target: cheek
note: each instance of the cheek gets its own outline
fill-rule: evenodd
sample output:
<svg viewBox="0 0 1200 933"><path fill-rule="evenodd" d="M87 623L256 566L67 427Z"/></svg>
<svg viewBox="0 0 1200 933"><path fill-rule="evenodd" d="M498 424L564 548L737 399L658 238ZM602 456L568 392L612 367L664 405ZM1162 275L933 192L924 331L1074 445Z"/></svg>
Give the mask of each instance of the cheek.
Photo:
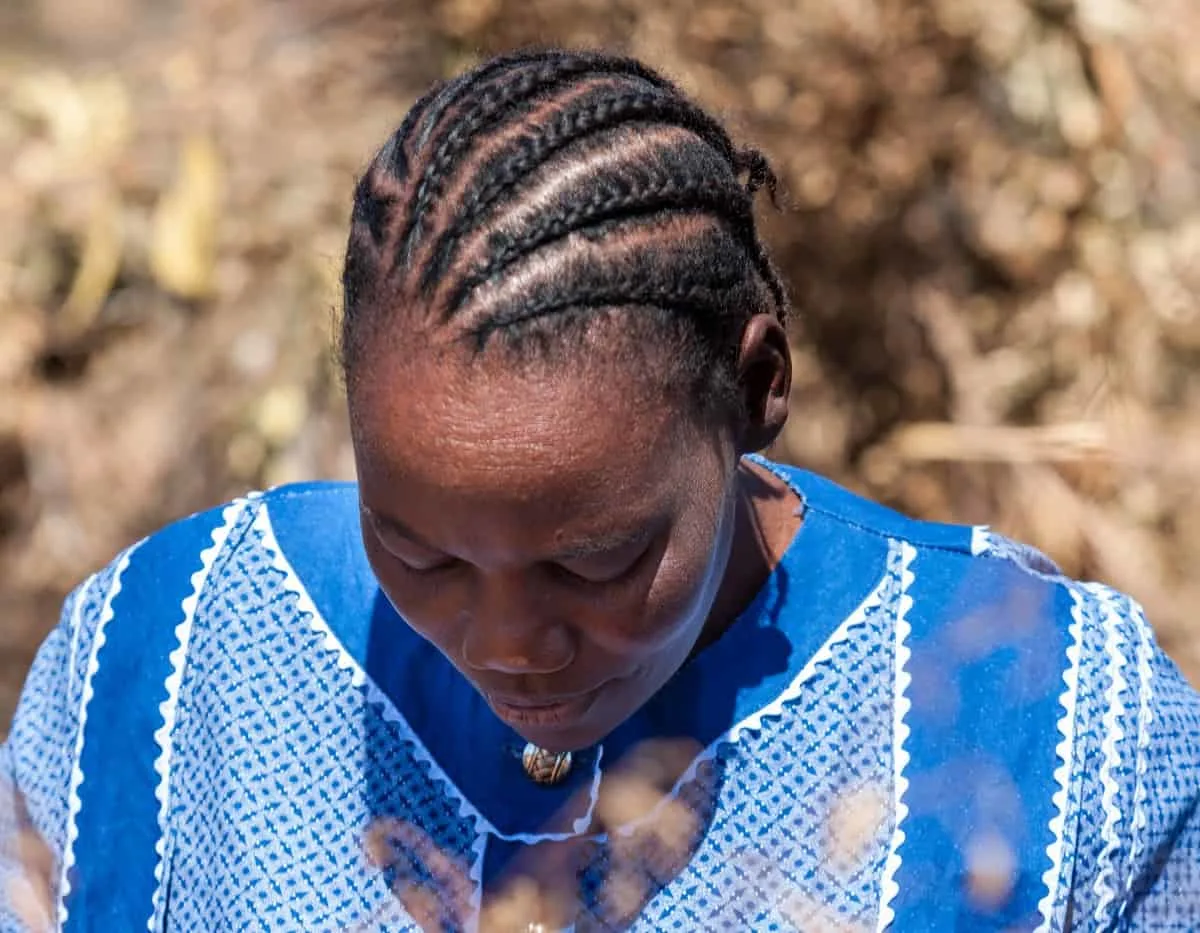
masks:
<svg viewBox="0 0 1200 933"><path fill-rule="evenodd" d="M371 543L368 536L366 547L368 560L383 591L394 608L412 629L445 652L461 643L461 633L455 632L461 613L454 601L452 588L439 587L413 581L407 572L396 566L397 560L376 543Z"/></svg>
<svg viewBox="0 0 1200 933"><path fill-rule="evenodd" d="M625 593L601 591L593 594L550 590L539 584L538 610L546 623L566 625L576 631L581 642L610 657L646 657L668 648L672 643L697 636L711 603L715 580L720 577L719 519L709 515L697 515L693 520L680 523L662 555L651 581ZM410 627L453 659L459 656L471 611L469 588L460 582L441 584L413 578L368 532L363 536L367 557L386 596Z"/></svg>
<svg viewBox="0 0 1200 933"><path fill-rule="evenodd" d="M691 638L698 634L708 610L714 588L712 581L717 575L713 530L709 528L679 535L664 555L654 579L638 604L612 616L608 625L598 626L594 640L615 653L645 655L659 651L678 639Z"/></svg>

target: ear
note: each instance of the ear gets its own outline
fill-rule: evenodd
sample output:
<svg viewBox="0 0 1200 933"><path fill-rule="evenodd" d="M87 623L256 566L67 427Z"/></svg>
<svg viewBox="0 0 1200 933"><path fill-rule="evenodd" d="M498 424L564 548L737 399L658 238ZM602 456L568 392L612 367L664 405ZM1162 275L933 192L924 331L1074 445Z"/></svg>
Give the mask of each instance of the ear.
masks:
<svg viewBox="0 0 1200 933"><path fill-rule="evenodd" d="M739 350L737 369L744 416L736 436L739 455L761 450L771 445L779 435L787 419L791 379L791 356L786 332L780 321L772 314L759 313L753 316L745 326Z"/></svg>

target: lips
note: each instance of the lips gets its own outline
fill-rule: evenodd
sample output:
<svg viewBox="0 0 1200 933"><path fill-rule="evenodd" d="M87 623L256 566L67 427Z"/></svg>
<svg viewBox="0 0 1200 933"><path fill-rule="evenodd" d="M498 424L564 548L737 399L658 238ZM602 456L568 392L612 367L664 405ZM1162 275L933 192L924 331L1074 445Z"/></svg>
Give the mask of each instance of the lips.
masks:
<svg viewBox="0 0 1200 933"><path fill-rule="evenodd" d="M556 707L576 701L594 691L589 691L588 693L551 697L508 696L501 694L489 694L490 698L507 707L532 710Z"/></svg>
<svg viewBox="0 0 1200 933"><path fill-rule="evenodd" d="M509 696L488 693L487 700L498 717L514 727L528 727L547 728L569 726L577 722L587 714L602 688L596 688L586 693L556 698Z"/></svg>

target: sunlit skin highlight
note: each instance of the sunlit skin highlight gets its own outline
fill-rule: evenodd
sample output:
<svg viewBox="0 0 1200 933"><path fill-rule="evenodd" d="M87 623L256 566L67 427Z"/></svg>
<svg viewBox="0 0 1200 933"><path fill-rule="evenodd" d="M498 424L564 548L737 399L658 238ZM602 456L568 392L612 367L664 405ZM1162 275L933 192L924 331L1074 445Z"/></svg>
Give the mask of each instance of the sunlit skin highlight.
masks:
<svg viewBox="0 0 1200 933"><path fill-rule="evenodd" d="M787 292L758 235L753 211L756 191L775 193L775 176L762 152L737 146L722 126L667 79L629 58L550 49L516 52L430 90L380 149L356 186L343 275L342 355L361 490L364 542L382 589L411 627L437 647L519 733L550 750L593 746L639 708L748 605L795 531L797 500L783 482L743 458L774 443L786 419L790 379Z"/></svg>
<svg viewBox="0 0 1200 933"><path fill-rule="evenodd" d="M384 592L407 623L437 647L487 700L496 714L527 739L551 750L579 749L597 743L656 693L698 647L718 636L752 597L796 529L796 501L773 476L740 461L739 427L700 418L664 386L664 373L637 371L625 353L599 354L581 366L513 366L501 353L472 360L451 350L418 356L385 352L373 356L349 393L367 554Z"/></svg>

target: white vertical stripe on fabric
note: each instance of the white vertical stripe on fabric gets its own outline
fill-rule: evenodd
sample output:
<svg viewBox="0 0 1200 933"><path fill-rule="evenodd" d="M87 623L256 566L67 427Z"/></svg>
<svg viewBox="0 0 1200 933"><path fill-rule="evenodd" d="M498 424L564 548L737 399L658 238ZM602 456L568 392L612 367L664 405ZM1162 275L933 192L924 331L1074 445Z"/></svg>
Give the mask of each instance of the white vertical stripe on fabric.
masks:
<svg viewBox="0 0 1200 933"><path fill-rule="evenodd" d="M68 919L67 899L71 890L71 874L75 861L75 843L78 837L78 818L82 805L79 792L84 780L81 764L85 735L88 706L93 696L93 679L99 667L99 653L105 643L105 629L113 616L113 602L121 590L122 576L128 567L133 554L141 542L120 554L114 563L113 577L99 616L82 687L72 768L68 789L68 806L67 827L58 888L58 926L61 931Z"/></svg>
<svg viewBox="0 0 1200 933"><path fill-rule="evenodd" d="M630 835L651 822L658 819L685 786L695 780L700 768L706 763L713 760L722 743L736 743L748 731L761 731L765 719L782 717L787 706L801 696L805 685L815 676L819 668L830 663L835 648L847 640L852 632L865 623L870 613L878 609L895 596L890 590L895 583L893 570L887 569L877 584L854 611L844 619L829 637L809 659L788 686L769 703L746 717L710 743L691 763L681 776L676 780L670 792L646 814L616 829L616 833ZM894 557L899 560L899 543L892 542L887 563L890 568ZM609 833L597 837L602 841L607 840Z"/></svg>
<svg viewBox="0 0 1200 933"><path fill-rule="evenodd" d="M378 708L386 721L402 724L405 728L415 756L427 767L431 778L445 786L447 797L456 801L459 814L472 820L478 831L496 832L487 820L466 798L410 727L392 702L342 644L321 614L295 570L287 559L275 536L269 513L269 505L259 509L253 521L252 527L260 537L262 545L270 554L272 566L284 576L283 588L295 596L297 613L303 614L312 630L321 636L324 648L335 655L339 668L345 670L352 684L364 691L367 700Z"/></svg>
<svg viewBox="0 0 1200 933"><path fill-rule="evenodd" d="M1125 640L1122 630L1123 619L1113 601L1113 594L1104 588L1089 588L1099 602L1105 637L1105 652L1109 682L1106 692L1103 720L1102 760L1100 770L1104 818L1101 833L1104 845L1099 856L1096 876L1093 887L1097 899L1093 916L1096 930L1107 926L1106 915L1117 893L1114 862L1120 849L1118 829L1122 816L1118 803L1119 786L1113 772L1121 765L1120 745L1125 736L1121 723L1125 715L1124 698L1129 686L1124 676L1124 668L1127 662L1124 652Z"/></svg>
<svg viewBox="0 0 1200 933"><path fill-rule="evenodd" d="M1153 664L1155 649L1152 629L1138 603L1131 603L1130 611L1132 620L1137 632L1137 679L1139 706L1137 729L1135 777L1131 826L1131 843L1130 866L1138 866L1142 861L1148 820L1146 810L1147 801L1146 776L1148 765L1151 727L1153 720L1154 679ZM1132 893L1137 873L1130 871L1126 880L1126 903Z"/></svg>
<svg viewBox="0 0 1200 933"><path fill-rule="evenodd" d="M78 652L81 624L82 610L88 596L97 579L97 575L93 574L78 589L69 620L69 645L67 675L68 680L66 694L67 698L75 696L75 673L78 657Z"/></svg>
<svg viewBox="0 0 1200 933"><path fill-rule="evenodd" d="M907 716L912 704L908 694L912 675L908 668L911 652L908 642L912 630L908 615L914 603L909 591L916 576L911 568L917 553L915 548L906 542L892 542L892 548L899 547L901 558L901 579L900 594L895 623L893 695L893 800L894 826L880 882L880 907L876 931L884 931L894 923L895 913L892 903L899 891L895 876L902 862L899 850L905 838L904 821L909 811L904 799L908 786L906 771L910 756L906 745L910 732Z"/></svg>
<svg viewBox="0 0 1200 933"><path fill-rule="evenodd" d="M1063 689L1060 695L1060 707L1062 712L1057 725L1061 738L1055 750L1059 763L1054 772L1056 788L1052 799L1054 812L1049 822L1051 840L1047 847L1047 855L1051 863L1042 875L1046 891L1038 906L1040 921L1036 929L1037 933L1049 933L1055 921L1054 913L1062 880L1068 800L1074 762L1076 716L1079 686L1079 672L1082 650L1083 608L1081 592L1072 586L1069 591L1073 601L1068 631L1067 662L1062 675Z"/></svg>
<svg viewBox="0 0 1200 933"><path fill-rule="evenodd" d="M155 791L159 806L159 835L156 841L155 888L147 926L151 933L163 929L165 922L165 866L171 861L168 849L168 823L171 798L171 765L179 696L186 664L194 619L200 597L217 557L223 549L230 533L245 509L248 499L239 499L229 504L222 512L222 521L211 533L211 544L199 554L200 566L191 576L191 592L181 603L182 618L175 628L176 645L169 655L169 672L164 682L166 697L159 706L162 723L153 735L160 751L153 766L160 777Z"/></svg>

